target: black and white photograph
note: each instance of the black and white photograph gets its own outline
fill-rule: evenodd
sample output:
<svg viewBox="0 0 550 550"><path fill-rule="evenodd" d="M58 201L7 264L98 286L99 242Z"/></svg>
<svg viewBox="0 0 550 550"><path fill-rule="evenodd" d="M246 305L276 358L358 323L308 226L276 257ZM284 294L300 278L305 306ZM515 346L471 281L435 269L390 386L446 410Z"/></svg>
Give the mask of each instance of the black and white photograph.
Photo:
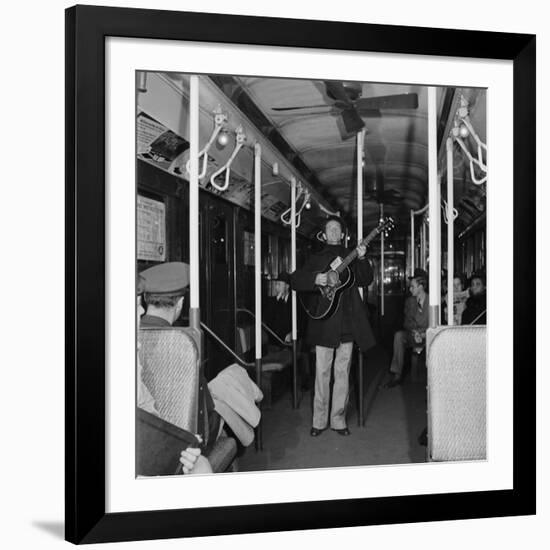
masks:
<svg viewBox="0 0 550 550"><path fill-rule="evenodd" d="M479 87L211 74L140 70L135 72L136 230L136 477L377 466L485 460L487 456L487 307L488 266L487 197L491 192L487 135L487 88Z"/></svg>

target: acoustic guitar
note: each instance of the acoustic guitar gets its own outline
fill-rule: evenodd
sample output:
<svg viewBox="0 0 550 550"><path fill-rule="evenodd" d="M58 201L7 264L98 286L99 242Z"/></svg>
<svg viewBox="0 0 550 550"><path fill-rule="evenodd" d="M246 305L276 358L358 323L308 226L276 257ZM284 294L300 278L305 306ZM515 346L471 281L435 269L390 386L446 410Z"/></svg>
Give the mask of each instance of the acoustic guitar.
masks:
<svg viewBox="0 0 550 550"><path fill-rule="evenodd" d="M377 227L372 230L357 246L354 250L343 259L339 256L335 258L322 270L317 273L327 273L327 286L316 285L316 288L319 293L317 300L313 300L313 305L308 306L299 298L307 314L313 319L328 319L335 313L339 306L341 296L345 289L353 285L355 278L353 271L349 267L350 263L358 256L357 248L362 245L366 246L377 236L382 232L387 236L394 227L395 223L391 216L380 221Z"/></svg>

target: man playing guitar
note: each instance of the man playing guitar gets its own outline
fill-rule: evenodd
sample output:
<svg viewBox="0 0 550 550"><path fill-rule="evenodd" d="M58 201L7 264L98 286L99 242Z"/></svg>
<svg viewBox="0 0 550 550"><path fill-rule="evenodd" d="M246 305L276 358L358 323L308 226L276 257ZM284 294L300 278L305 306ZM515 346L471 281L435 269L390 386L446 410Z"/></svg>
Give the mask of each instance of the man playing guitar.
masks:
<svg viewBox="0 0 550 550"><path fill-rule="evenodd" d="M358 286L368 286L373 280L372 269L366 257L366 245L360 244L357 248L357 259L349 267L354 277L350 279L349 285L342 289L341 295L328 316L320 316L310 315L306 337L307 344L315 346L316 356L316 369L313 420L310 435L315 437L321 434L329 425L329 405L331 368L334 359L334 383L330 416L330 427L339 434L345 436L350 435L346 420L346 412L348 401L349 373L354 341L358 344L362 352L374 346L375 341L365 308L358 290ZM318 311L323 298L319 290L335 284L333 277L339 263L338 258L345 258L349 251L342 245L345 229L343 220L336 216L331 216L325 220L323 227L323 237L326 243L322 250L310 256L304 266L291 275L291 286L296 291L308 293L311 300L307 313Z"/></svg>

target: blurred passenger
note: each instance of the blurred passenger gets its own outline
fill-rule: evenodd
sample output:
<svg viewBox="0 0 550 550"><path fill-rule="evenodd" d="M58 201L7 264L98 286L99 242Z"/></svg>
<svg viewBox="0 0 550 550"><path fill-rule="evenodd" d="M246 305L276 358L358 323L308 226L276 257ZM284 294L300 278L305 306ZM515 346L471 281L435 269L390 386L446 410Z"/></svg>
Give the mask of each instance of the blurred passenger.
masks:
<svg viewBox="0 0 550 550"><path fill-rule="evenodd" d="M481 325L485 325L487 321L486 306L486 277L484 272L479 272L472 275L469 290L470 295L466 302L466 306L462 315L462 324L465 325L472 324Z"/></svg>
<svg viewBox="0 0 550 550"><path fill-rule="evenodd" d="M390 388L400 384L402 380L405 350L407 347L414 348L422 348L425 344L426 330L429 324L428 289L428 274L424 270L417 268L414 272L413 277L409 277L410 281L409 289L412 295L406 299L404 310L404 330L397 331L394 336L392 361L390 367L390 379L383 387Z"/></svg>
<svg viewBox="0 0 550 550"><path fill-rule="evenodd" d="M273 283L273 296L268 297L265 301L263 308L263 321L285 342L289 344L292 340L292 302L290 294L290 275L286 272L281 272ZM309 388L310 381L309 362L308 354L303 351L304 349L301 336L304 332L304 317L305 313L303 308L298 308L297 315L297 330L299 337L297 348L298 352L298 372L301 389L305 391Z"/></svg>
<svg viewBox="0 0 550 550"><path fill-rule="evenodd" d="M263 317L264 322L285 342L291 342L292 316L292 311L290 295L290 277L288 273L283 272L278 275L277 279L273 281L273 288L274 294L266 299L264 306Z"/></svg>

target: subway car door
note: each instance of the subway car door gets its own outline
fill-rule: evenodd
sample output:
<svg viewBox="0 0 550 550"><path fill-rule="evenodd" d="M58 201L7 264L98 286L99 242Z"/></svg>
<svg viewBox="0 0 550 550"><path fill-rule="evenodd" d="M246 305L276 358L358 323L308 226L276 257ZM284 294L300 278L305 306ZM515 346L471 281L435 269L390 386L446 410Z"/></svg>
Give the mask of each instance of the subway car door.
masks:
<svg viewBox="0 0 550 550"><path fill-rule="evenodd" d="M201 292L202 319L230 348L234 349L235 334L234 330L234 268L233 251L234 247L233 226L233 207L216 197L205 196L201 206ZM207 378L211 379L227 366L234 363L234 359L211 337L205 334L205 371Z"/></svg>

